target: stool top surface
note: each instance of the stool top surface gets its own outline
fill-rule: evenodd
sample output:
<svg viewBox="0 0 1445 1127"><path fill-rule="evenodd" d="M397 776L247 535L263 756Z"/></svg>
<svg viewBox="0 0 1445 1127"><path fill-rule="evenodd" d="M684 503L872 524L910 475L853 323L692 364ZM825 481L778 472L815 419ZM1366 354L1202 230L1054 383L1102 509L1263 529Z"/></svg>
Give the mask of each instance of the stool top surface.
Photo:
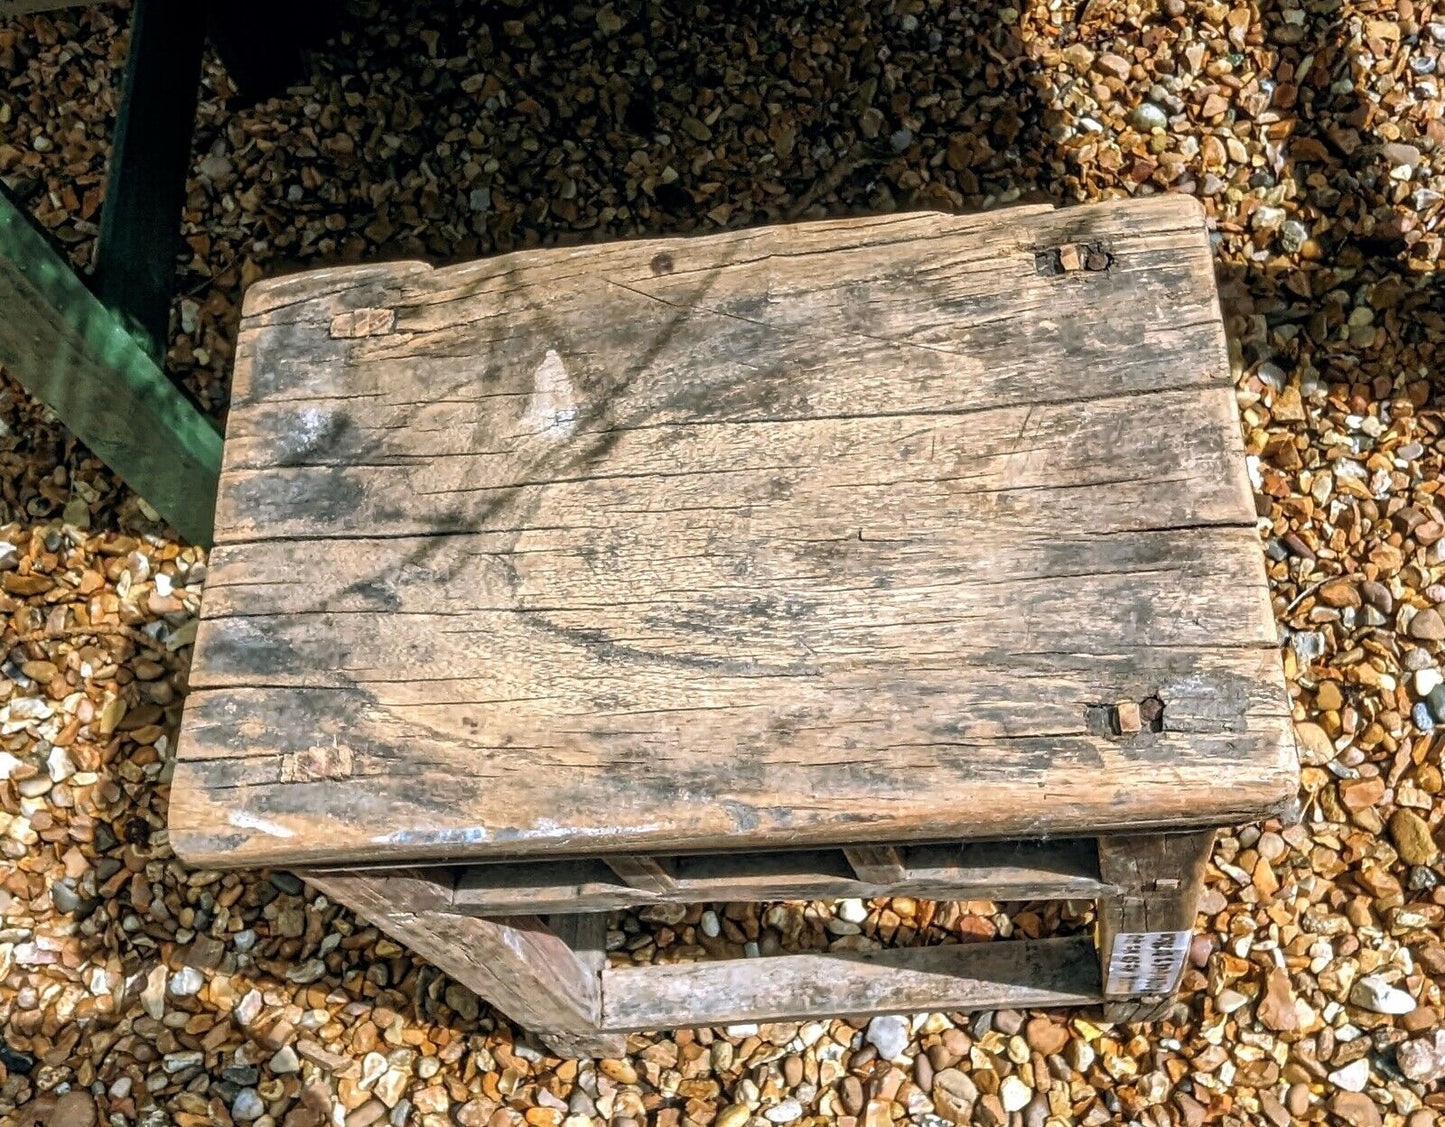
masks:
<svg viewBox="0 0 1445 1127"><path fill-rule="evenodd" d="M1056 210L1028 207L970 217L923 213L511 254L446 270L408 262L312 272L253 286L244 308L210 569L173 785L170 833L180 856L203 865L320 865L1080 834L1237 822L1281 808L1298 781L1289 717L1202 211L1182 196Z"/></svg>

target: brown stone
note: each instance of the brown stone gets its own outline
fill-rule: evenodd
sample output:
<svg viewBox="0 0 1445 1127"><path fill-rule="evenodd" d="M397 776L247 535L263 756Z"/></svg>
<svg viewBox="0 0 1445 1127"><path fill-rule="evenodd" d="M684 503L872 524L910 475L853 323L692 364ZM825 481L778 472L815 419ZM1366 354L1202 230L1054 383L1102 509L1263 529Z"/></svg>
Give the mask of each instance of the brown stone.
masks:
<svg viewBox="0 0 1445 1127"><path fill-rule="evenodd" d="M1266 977L1264 992L1256 1008L1256 1017L1268 1028L1278 1032L1295 1031L1298 1027L1298 1017L1295 1005L1295 997L1287 972L1279 968L1273 968Z"/></svg>
<svg viewBox="0 0 1445 1127"><path fill-rule="evenodd" d="M1378 776L1342 781L1339 785L1341 802L1349 811L1359 811L1376 805L1385 793L1385 781Z"/></svg>
<svg viewBox="0 0 1445 1127"><path fill-rule="evenodd" d="M1331 1098L1328 1104L1329 1111L1351 1127L1382 1127L1382 1118L1379 1110L1366 1094L1338 1090Z"/></svg>
<svg viewBox="0 0 1445 1127"><path fill-rule="evenodd" d="M1349 580L1339 579L1324 584L1317 592L1319 599L1334 608L1357 607L1361 606L1361 598L1358 590Z"/></svg>
<svg viewBox="0 0 1445 1127"><path fill-rule="evenodd" d="M59 1097L49 1123L49 1127L94 1127L97 1121L96 1111L94 1101L90 1094L82 1090L72 1090Z"/></svg>
<svg viewBox="0 0 1445 1127"><path fill-rule="evenodd" d="M1411 619L1407 629L1409 636L1418 640L1436 641L1445 640L1445 620L1432 606L1421 610Z"/></svg>
<svg viewBox="0 0 1445 1127"><path fill-rule="evenodd" d="M1295 732L1302 761L1312 765L1322 765L1331 762L1337 754L1330 737L1319 724L1312 722L1295 723Z"/></svg>
<svg viewBox="0 0 1445 1127"><path fill-rule="evenodd" d="M1026 1025L1024 1035L1029 1047L1037 1052L1047 1056L1059 1053L1069 1041L1069 1034L1067 1028L1061 1024L1046 1017L1041 1016L1031 1019Z"/></svg>
<svg viewBox="0 0 1445 1127"><path fill-rule="evenodd" d="M962 1127L970 1122L978 1095L978 1088L967 1074L957 1069L949 1068L935 1074L932 1090L932 1096L937 1113L951 1122Z"/></svg>
<svg viewBox="0 0 1445 1127"><path fill-rule="evenodd" d="M1433 838L1429 824L1413 811L1402 807L1395 810L1388 822L1390 837L1401 857L1410 865L1431 865L1439 855L1439 849Z"/></svg>

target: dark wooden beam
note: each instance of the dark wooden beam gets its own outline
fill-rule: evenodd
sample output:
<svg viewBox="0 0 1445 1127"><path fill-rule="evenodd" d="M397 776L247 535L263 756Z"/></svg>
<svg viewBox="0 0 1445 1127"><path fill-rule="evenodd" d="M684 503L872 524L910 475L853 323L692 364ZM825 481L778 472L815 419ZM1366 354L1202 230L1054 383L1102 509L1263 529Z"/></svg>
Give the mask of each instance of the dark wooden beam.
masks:
<svg viewBox="0 0 1445 1127"><path fill-rule="evenodd" d="M129 47L121 101L113 141L91 285L99 299L139 336L153 360L163 362L169 331L181 213L185 198L205 36L205 6L190 0L136 0L132 9Z"/></svg>
<svg viewBox="0 0 1445 1127"><path fill-rule="evenodd" d="M186 538L200 544L210 544L215 495L221 460L221 437L216 427L183 396L116 317L102 305L17 206L0 193L0 364L31 393L54 411L71 432L103 460Z"/></svg>

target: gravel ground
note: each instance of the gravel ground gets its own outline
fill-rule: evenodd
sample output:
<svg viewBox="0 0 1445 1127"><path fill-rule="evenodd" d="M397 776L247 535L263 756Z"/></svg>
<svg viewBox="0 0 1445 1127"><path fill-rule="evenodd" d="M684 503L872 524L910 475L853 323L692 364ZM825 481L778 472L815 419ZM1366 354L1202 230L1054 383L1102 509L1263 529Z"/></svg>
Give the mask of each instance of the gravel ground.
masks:
<svg viewBox="0 0 1445 1127"><path fill-rule="evenodd" d="M163 826L170 755L205 564L9 382L0 387L0 593L5 645L0 721L0 1123L79 1127L100 1124L402 1125L756 1127L827 1117L845 1127L919 1124L1430 1124L1445 1107L1441 734L1445 719L1445 545L1441 198L1445 182L1440 86L1445 17L1417 0L1299 0L1260 6L1124 0L955 6L924 0L723 5L360 3L338 43L286 97L236 110L225 74L208 62L170 364L219 417L240 296L250 280L297 267L380 255L452 260L528 246L917 207L960 209L1174 191L1197 194L1212 213L1242 417L1304 758L1300 824L1246 827L1219 840L1183 995L1173 1019L1142 1033L1069 1015L981 1014L771 1025L631 1038L626 1061L557 1062L470 995L283 873L184 872L170 855ZM0 175L82 265L91 253L125 34L125 9L102 7L0 22ZM1083 927L1085 907L895 901L713 906L616 918L614 960L685 959L724 949L963 941Z"/></svg>

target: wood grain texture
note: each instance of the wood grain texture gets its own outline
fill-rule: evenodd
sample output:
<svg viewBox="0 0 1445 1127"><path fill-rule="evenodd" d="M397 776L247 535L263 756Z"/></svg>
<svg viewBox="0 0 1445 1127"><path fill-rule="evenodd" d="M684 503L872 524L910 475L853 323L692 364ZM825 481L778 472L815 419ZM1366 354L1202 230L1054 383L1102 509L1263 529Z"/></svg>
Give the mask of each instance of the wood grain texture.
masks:
<svg viewBox="0 0 1445 1127"><path fill-rule="evenodd" d="M213 554L172 798L172 842L183 857L202 864L331 864L766 848L1073 834L1245 821L1288 801L1297 773L1203 218L1192 200L1167 197L1050 212L1034 208L970 218L920 214L517 254L436 272L415 262L317 272L253 287L240 335ZM1157 696L1165 705L1161 730L1119 735L1097 725L1098 707ZM1048 250L1069 242L1106 245L1109 269L1048 274Z"/></svg>
<svg viewBox="0 0 1445 1127"><path fill-rule="evenodd" d="M537 916L523 915L485 920L452 912L436 879L424 871L376 873L322 873L302 872L305 880L412 950L569 1056L622 1055L622 1039L599 1035L601 952L594 941L579 941L579 937L595 939L595 917L576 916L568 920L568 934L559 937Z"/></svg>
<svg viewBox="0 0 1445 1127"><path fill-rule="evenodd" d="M642 1030L692 1025L715 1025L738 1021L772 1021L834 1016L1091 1004L1099 999L1098 970L1092 945L1086 936L1025 942L1003 942L878 950L869 952L805 954L633 968L609 968L603 971L603 1026L610 1030Z"/></svg>
<svg viewBox="0 0 1445 1127"><path fill-rule="evenodd" d="M211 543L214 498L222 460L222 440L214 424L189 402L116 317L31 224L28 217L0 188L0 364L32 395L56 413L70 432L101 458L187 539L202 545Z"/></svg>
<svg viewBox="0 0 1445 1127"><path fill-rule="evenodd" d="M1117 891L1099 878L1095 843L1083 841L1045 842L994 842L897 848L904 868L860 878L840 851L802 850L773 853L727 853L668 859L663 864L670 883L646 890L620 873L616 856L471 865L458 868L452 910L483 916L532 912L603 911L649 904L907 896L928 899L981 900L1093 899Z"/></svg>
<svg viewBox="0 0 1445 1127"><path fill-rule="evenodd" d="M1167 988L1154 993L1133 995L1111 987L1108 970L1117 935L1156 935L1193 932L1198 903L1215 835L1214 829L1189 832L1102 838L1097 844L1100 875L1118 890L1114 894L1100 897L1096 925L1096 942L1105 994L1104 1019L1115 1022L1143 1022L1158 1019L1169 1009L1185 969L1185 952L1181 950L1169 968Z"/></svg>
<svg viewBox="0 0 1445 1127"><path fill-rule="evenodd" d="M901 852L897 847L886 845L848 847L844 849L844 854L860 881L881 884L889 884L906 879L907 871Z"/></svg>

